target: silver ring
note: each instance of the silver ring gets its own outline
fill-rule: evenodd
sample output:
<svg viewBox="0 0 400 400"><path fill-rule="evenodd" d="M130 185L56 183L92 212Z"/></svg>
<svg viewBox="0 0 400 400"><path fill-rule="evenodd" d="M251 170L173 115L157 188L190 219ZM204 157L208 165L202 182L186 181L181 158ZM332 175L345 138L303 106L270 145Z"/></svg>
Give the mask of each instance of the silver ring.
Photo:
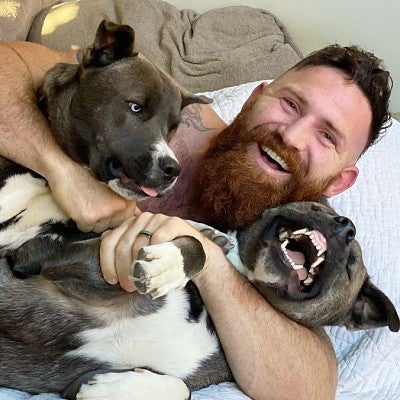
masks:
<svg viewBox="0 0 400 400"><path fill-rule="evenodd" d="M147 230L141 230L143 231L139 232L139 235L143 235L148 237L149 239L152 235L152 232L151 232Z"/></svg>

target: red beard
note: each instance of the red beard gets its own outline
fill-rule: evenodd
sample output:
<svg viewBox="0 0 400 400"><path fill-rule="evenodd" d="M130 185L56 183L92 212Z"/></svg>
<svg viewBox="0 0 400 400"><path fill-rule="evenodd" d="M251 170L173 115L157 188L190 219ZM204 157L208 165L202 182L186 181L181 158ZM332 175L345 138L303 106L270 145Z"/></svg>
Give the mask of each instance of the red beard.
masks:
<svg viewBox="0 0 400 400"><path fill-rule="evenodd" d="M258 218L264 209L292 201L309 201L318 200L332 181L333 177L311 182L305 178L306 169L296 150L285 145L280 135L276 133L266 132L264 127L257 127L249 131L245 129L246 112L242 112L231 125L222 131L211 144L199 169L196 186L197 190L193 201L207 211L211 222L217 226L237 229ZM249 158L249 147L255 143L265 145L278 154L286 163L291 173L289 181L282 182L268 175L257 165L255 160Z"/></svg>

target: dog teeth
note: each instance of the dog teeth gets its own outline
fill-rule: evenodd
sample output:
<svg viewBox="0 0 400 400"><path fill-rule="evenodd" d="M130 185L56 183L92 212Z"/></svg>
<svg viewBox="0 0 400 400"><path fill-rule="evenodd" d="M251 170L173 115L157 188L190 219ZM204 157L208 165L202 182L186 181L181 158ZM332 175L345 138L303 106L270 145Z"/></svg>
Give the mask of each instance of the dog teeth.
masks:
<svg viewBox="0 0 400 400"><path fill-rule="evenodd" d="M314 280L311 274L309 274L307 278L303 281L303 284L307 286L311 284L313 281Z"/></svg>
<svg viewBox="0 0 400 400"><path fill-rule="evenodd" d="M316 261L313 262L310 268L310 270L312 269L314 270L316 266L317 266L322 263L325 259L325 257L321 257L323 256L319 257L318 257Z"/></svg>
<svg viewBox="0 0 400 400"><path fill-rule="evenodd" d="M306 228L302 228L304 229L300 229L293 232L292 235L296 236L297 235L302 235L307 233L308 231L308 229Z"/></svg>
<svg viewBox="0 0 400 400"><path fill-rule="evenodd" d="M304 267L303 265L292 263L294 264L291 264L293 268L293 269L298 270L304 268Z"/></svg>
<svg viewBox="0 0 400 400"><path fill-rule="evenodd" d="M284 240L288 238L288 232L286 230L282 230L279 234L279 240L283 242Z"/></svg>
<svg viewBox="0 0 400 400"><path fill-rule="evenodd" d="M307 286L311 285L314 281L316 273L316 267L322 263L325 259L324 254L326 250L326 239L320 232L315 230L311 231L307 228L299 229L293 232L282 228L279 234L279 239L281 242L281 249L290 265L294 270L300 270L306 267L301 264L297 264L291 257L287 248L290 239L297 240L303 235L307 235L313 245L317 251L317 259L313 262L309 268L308 273L306 279L301 282Z"/></svg>

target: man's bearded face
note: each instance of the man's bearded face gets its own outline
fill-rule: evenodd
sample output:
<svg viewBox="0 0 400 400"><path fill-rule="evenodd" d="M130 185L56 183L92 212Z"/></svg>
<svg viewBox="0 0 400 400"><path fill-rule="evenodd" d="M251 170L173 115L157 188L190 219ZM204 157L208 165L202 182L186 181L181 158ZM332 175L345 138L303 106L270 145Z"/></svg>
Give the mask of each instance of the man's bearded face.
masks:
<svg viewBox="0 0 400 400"><path fill-rule="evenodd" d="M286 146L279 133L267 131L263 125L250 130L246 130L246 109L244 109L230 126L220 133L211 145L199 170L197 201L214 215L215 222L231 228L239 228L256 219L264 209L292 201L309 200L315 200L319 198L334 179L334 177L328 177L317 181L306 178L307 167L301 159L296 149ZM269 162L274 162L262 148L273 152L284 162L280 164L276 163L276 168L281 169L283 173L273 177L257 163L255 155L269 158Z"/></svg>

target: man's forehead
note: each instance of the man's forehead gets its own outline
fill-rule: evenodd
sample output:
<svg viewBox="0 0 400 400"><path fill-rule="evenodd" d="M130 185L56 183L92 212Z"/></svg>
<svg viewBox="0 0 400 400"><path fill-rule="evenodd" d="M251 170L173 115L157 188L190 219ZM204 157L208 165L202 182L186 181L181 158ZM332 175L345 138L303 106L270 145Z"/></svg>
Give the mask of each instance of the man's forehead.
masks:
<svg viewBox="0 0 400 400"><path fill-rule="evenodd" d="M331 67L327 66L307 66L300 69L294 68L290 69L278 77L271 83L272 87L275 86L279 86L287 84L299 84L313 82L326 81L327 78L333 82L336 81L340 81L345 82L348 84L352 84L352 81L350 81L344 72L336 68Z"/></svg>
<svg viewBox="0 0 400 400"><path fill-rule="evenodd" d="M290 93L295 96L304 105L309 106L311 102L312 110L318 110L320 116L331 125L339 132L350 139L352 149L359 155L362 151L368 140L372 117L372 111L368 100L360 88L352 81L347 76L344 72L336 68L324 66L308 66L301 69L291 69L272 82L269 89L271 93Z"/></svg>

